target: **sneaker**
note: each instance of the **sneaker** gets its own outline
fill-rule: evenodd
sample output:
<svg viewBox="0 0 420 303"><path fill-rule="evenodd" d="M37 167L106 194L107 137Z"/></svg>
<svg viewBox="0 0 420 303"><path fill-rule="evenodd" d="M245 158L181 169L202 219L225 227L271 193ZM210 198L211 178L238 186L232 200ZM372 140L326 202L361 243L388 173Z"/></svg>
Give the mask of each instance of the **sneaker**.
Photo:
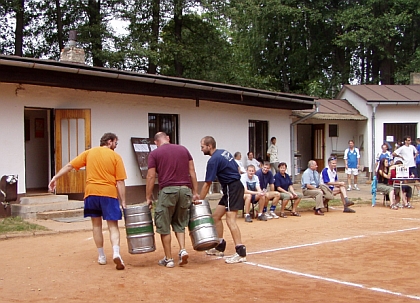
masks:
<svg viewBox="0 0 420 303"><path fill-rule="evenodd" d="M270 213L267 212L263 214L266 216L267 220L273 219L273 218Z"/></svg>
<svg viewBox="0 0 420 303"><path fill-rule="evenodd" d="M166 259L166 257L164 257L164 258L158 261L158 263L161 267L162 266L169 268L173 268L175 266L174 263L173 259Z"/></svg>
<svg viewBox="0 0 420 303"><path fill-rule="evenodd" d="M349 200L347 200L345 204L345 208L346 208L350 206L354 205L354 202L353 202Z"/></svg>
<svg viewBox="0 0 420 303"><path fill-rule="evenodd" d="M101 265L106 265L107 263L106 256L99 256L98 259L98 263Z"/></svg>
<svg viewBox="0 0 420 303"><path fill-rule="evenodd" d="M124 262L123 261L120 255L114 255L113 258L113 260L116 265L116 269L119 270L124 270L125 268Z"/></svg>
<svg viewBox="0 0 420 303"><path fill-rule="evenodd" d="M359 189L357 185L356 185L352 188L355 190L360 191L360 187Z"/></svg>
<svg viewBox="0 0 420 303"><path fill-rule="evenodd" d="M355 213L355 210L354 210L350 208L346 208L348 207L344 208L343 212L346 213Z"/></svg>
<svg viewBox="0 0 420 303"><path fill-rule="evenodd" d="M213 248L209 250L204 251L206 252L206 255L213 255L222 257L224 256L224 252L222 252L216 249L217 248Z"/></svg>
<svg viewBox="0 0 420 303"><path fill-rule="evenodd" d="M187 264L188 262L188 258L189 256L186 250L185 249L181 249L183 250L180 250L179 255L179 263L178 261L179 266L182 266Z"/></svg>
<svg viewBox="0 0 420 303"><path fill-rule="evenodd" d="M254 221L252 220L250 215L246 215L245 218L245 222L250 223L252 223Z"/></svg>
<svg viewBox="0 0 420 303"><path fill-rule="evenodd" d="M267 221L267 218L265 214L264 213L260 215L259 215L257 219L260 221Z"/></svg>
<svg viewBox="0 0 420 303"><path fill-rule="evenodd" d="M246 262L246 257L242 257L237 253L234 254L234 255L225 259L225 262L229 264L239 263L242 262Z"/></svg>
<svg viewBox="0 0 420 303"><path fill-rule="evenodd" d="M351 186L348 186L347 191L351 191L352 190Z"/></svg>
<svg viewBox="0 0 420 303"><path fill-rule="evenodd" d="M280 217L276 215L274 211L270 211L270 213L269 213L272 218L274 219L278 219Z"/></svg>

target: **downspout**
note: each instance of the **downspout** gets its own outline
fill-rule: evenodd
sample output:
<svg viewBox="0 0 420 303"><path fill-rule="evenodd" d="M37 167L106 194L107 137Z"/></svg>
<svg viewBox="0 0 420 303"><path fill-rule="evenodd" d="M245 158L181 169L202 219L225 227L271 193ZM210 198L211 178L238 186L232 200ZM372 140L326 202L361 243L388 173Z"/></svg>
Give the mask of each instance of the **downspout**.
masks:
<svg viewBox="0 0 420 303"><path fill-rule="evenodd" d="M304 117L290 124L290 136L291 138L290 153L291 173L292 177L292 181L294 184L295 178L295 170L294 151L294 126L310 118L319 112L319 102L315 102L315 108L314 112L312 112Z"/></svg>
<svg viewBox="0 0 420 303"><path fill-rule="evenodd" d="M375 142L376 138L375 133L376 133L375 128L376 123L375 119L376 113L376 109L378 105L378 103L373 103L371 104L372 108L372 120L371 118L372 124L372 149L371 153L372 159L371 166L372 164L370 175L371 173L370 177L371 181L373 179L373 175L375 171Z"/></svg>

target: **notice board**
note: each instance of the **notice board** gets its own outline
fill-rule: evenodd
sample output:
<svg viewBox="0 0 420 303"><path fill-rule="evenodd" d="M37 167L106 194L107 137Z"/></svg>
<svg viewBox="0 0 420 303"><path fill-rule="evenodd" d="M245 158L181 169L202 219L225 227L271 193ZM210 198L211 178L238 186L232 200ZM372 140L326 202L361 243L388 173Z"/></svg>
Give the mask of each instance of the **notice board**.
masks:
<svg viewBox="0 0 420 303"><path fill-rule="evenodd" d="M146 179L148 167L148 157L151 151L152 151L157 148L152 138L137 138L133 137L132 136L131 141L136 157L140 170L142 178Z"/></svg>

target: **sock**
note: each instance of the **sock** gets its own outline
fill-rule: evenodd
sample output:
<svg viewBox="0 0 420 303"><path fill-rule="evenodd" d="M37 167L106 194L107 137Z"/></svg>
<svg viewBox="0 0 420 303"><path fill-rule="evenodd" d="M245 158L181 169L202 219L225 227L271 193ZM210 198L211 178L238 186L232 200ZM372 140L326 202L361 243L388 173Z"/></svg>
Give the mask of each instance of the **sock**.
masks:
<svg viewBox="0 0 420 303"><path fill-rule="evenodd" d="M239 256L244 257L246 256L246 249L245 245L241 244L239 244L235 246L235 249Z"/></svg>
<svg viewBox="0 0 420 303"><path fill-rule="evenodd" d="M267 207L265 206L263 209L263 213L265 213L267 211Z"/></svg>
<svg viewBox="0 0 420 303"><path fill-rule="evenodd" d="M263 213L258 213L258 216L261 216L262 214Z"/></svg>
<svg viewBox="0 0 420 303"><path fill-rule="evenodd" d="M354 184L354 187L357 187L357 184Z"/></svg>
<svg viewBox="0 0 420 303"><path fill-rule="evenodd" d="M273 204L270 208L271 213L272 212L275 212L276 208L275 204L274 206Z"/></svg>
<svg viewBox="0 0 420 303"><path fill-rule="evenodd" d="M113 251L114 255L120 255L120 247L118 245L114 245L113 247Z"/></svg>
<svg viewBox="0 0 420 303"><path fill-rule="evenodd" d="M101 248L97 248L99 256L105 256L104 250L102 246Z"/></svg>
<svg viewBox="0 0 420 303"><path fill-rule="evenodd" d="M251 215L249 214L245 214L246 217Z"/></svg>

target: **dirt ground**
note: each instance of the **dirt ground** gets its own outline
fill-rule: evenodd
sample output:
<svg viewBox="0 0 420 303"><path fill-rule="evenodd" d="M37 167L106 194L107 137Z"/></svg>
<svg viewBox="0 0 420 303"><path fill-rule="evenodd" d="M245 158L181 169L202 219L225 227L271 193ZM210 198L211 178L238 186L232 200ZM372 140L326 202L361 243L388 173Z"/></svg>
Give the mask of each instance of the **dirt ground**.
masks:
<svg viewBox="0 0 420 303"><path fill-rule="evenodd" d="M0 284L1 302L202 302L368 302L414 302L420 300L418 253L420 249L420 202L415 209L391 210L380 205L373 208L368 205L355 206L356 214L346 214L337 206L324 216L316 216L311 212L302 212L302 217L292 217L264 222L245 223L241 217L237 219L248 254L246 263L236 264L225 264L222 258L211 257L192 249L191 241L187 237L187 249L190 255L189 264L184 267L166 268L158 266L157 261L164 256L160 239L156 234L156 252L132 255L128 251L124 228L121 229L122 246L122 256L126 264L125 271L117 271L112 261L104 266L97 265L97 253L90 231L66 232L14 238L4 238L0 242L1 251ZM234 246L229 233L226 229L225 237L228 243L226 255L234 254ZM111 248L106 231L105 250L109 260L113 257ZM174 256L178 250L174 237L172 243Z"/></svg>

